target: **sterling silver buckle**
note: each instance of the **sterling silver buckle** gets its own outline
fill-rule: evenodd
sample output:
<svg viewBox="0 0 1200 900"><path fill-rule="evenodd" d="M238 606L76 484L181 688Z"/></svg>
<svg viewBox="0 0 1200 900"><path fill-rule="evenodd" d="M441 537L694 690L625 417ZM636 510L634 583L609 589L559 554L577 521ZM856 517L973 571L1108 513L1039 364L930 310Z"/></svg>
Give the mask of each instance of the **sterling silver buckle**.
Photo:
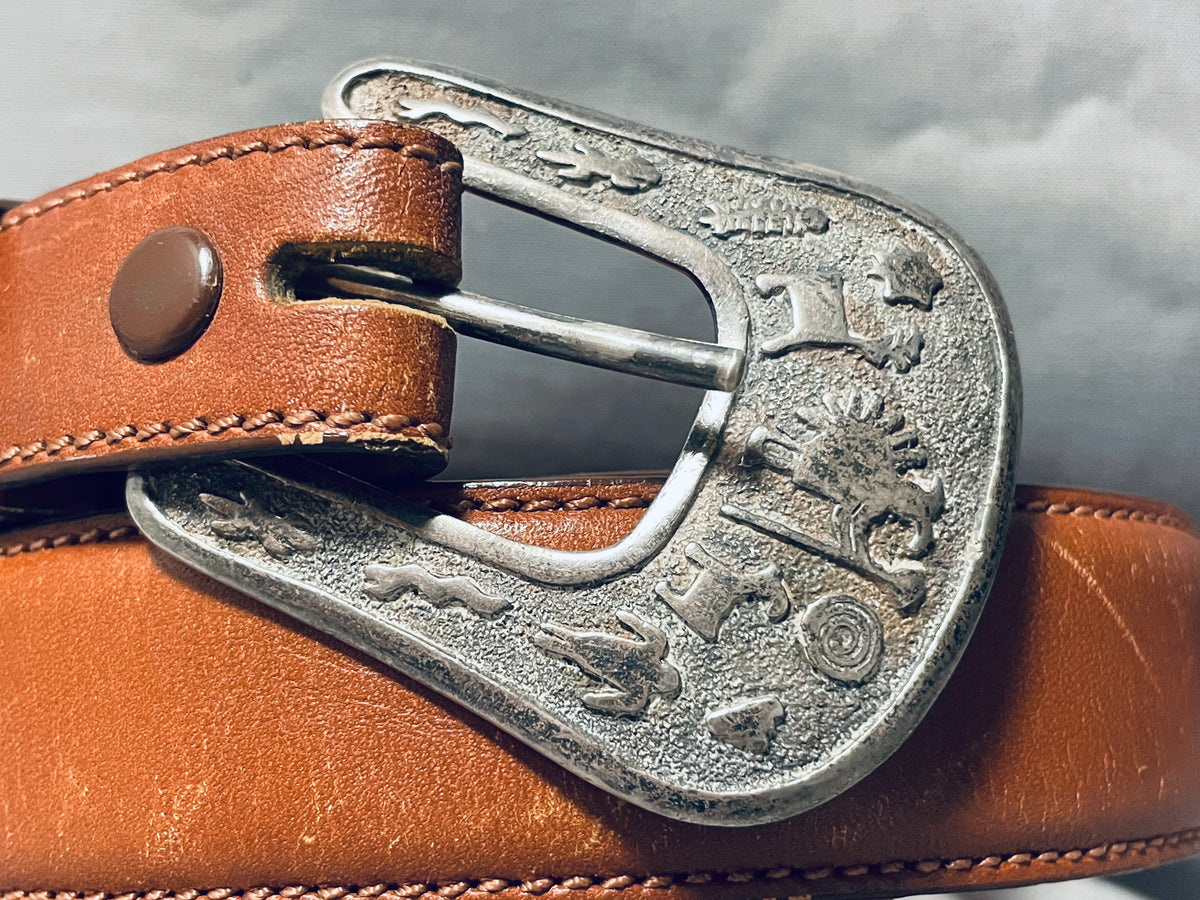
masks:
<svg viewBox="0 0 1200 900"><path fill-rule="evenodd" d="M946 682L978 618L996 567L1012 496L1020 395L1010 327L1001 299L984 266L956 236L931 216L895 197L829 172L702 144L455 73L403 61L377 60L347 69L326 91L326 116L418 121L461 147L466 189L638 250L688 273L709 296L718 343L703 345L563 319L462 294L418 297L411 286L389 274L342 266L320 273L332 286L434 309L462 329L542 352L708 387L686 446L659 496L627 539L602 550L573 553L521 545L316 466L298 475L237 462L134 473L127 498L136 522L153 541L184 560L443 692L582 777L638 805L676 819L716 825L750 825L782 819L825 802L866 775L907 739Z"/></svg>

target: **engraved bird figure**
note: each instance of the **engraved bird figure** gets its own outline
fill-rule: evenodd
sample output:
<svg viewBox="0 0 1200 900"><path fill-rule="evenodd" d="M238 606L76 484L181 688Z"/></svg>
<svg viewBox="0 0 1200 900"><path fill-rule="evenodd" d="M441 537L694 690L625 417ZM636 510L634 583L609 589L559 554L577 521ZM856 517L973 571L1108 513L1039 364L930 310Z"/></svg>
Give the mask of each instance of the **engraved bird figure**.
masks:
<svg viewBox="0 0 1200 900"><path fill-rule="evenodd" d="M591 709L616 715L634 715L644 710L653 693L671 695L678 691L681 683L678 671L664 659L668 646L664 632L632 611L620 610L615 613L619 621L639 636L641 640L605 632L576 630L552 623L542 624L543 633L533 637L534 642L541 650L576 664L587 674L609 685L611 689L590 691L582 695L582 702Z"/></svg>

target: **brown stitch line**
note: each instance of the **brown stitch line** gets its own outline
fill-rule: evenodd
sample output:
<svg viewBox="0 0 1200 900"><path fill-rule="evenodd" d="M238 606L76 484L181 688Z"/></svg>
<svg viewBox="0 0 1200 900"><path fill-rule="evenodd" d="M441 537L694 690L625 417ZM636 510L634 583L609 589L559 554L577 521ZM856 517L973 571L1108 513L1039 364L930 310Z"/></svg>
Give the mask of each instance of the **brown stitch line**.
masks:
<svg viewBox="0 0 1200 900"><path fill-rule="evenodd" d="M53 536L43 536L27 542L20 542L0 547L0 557L12 557L24 553L28 553L74 545L117 541L141 536L139 532L132 524L108 530L92 529L82 532L68 532Z"/></svg>
<svg viewBox="0 0 1200 900"><path fill-rule="evenodd" d="M501 512L505 513L516 512L526 513L565 510L574 512L592 509L619 509L644 508L650 505L657 495L642 494L616 498L603 498L591 495L565 499L537 496L508 496L478 500L467 498L453 503L453 508L461 512Z"/></svg>
<svg viewBox="0 0 1200 900"><path fill-rule="evenodd" d="M271 897L325 900L364 900L388 897L437 900L475 891L490 893L513 891L519 894L539 896L553 889L584 890L598 886L601 890L660 889L680 884L728 883L742 885L790 877L818 881L836 877L857 879L867 875L932 874L940 871L960 873L982 868L994 869L1005 864L1027 867L1035 862L1058 866L1107 860L1164 848L1200 845L1200 828L1192 828L1153 838L1099 845L1086 850L1028 852L979 858L938 859L810 868L785 867L753 872L695 873L689 875L615 876L605 879L589 876L571 876L558 879L542 878L515 883L502 879L479 879L439 885L428 883L365 886L355 889L343 886L313 887L298 884L277 889L261 887L242 890L216 889L202 894L207 900L266 900ZM199 891L150 891L117 895L54 891L11 891L0 894L0 900L91 900L100 896L112 900L191 900L202 895Z"/></svg>
<svg viewBox="0 0 1200 900"><path fill-rule="evenodd" d="M0 467L16 458L26 461L39 454L52 457L68 447L81 449L103 438L110 445L134 440L144 442L165 433L175 440L183 440L197 433L216 435L228 430L239 429L249 432L270 424L282 424L292 429L315 423L331 428L345 428L360 424L372 424L392 434L413 427L437 442L444 438L444 429L437 423L415 423L410 417L394 414L374 415L368 412L327 414L314 410L300 410L283 418L279 412L273 410L244 417L240 415L222 416L210 422L197 416L176 424L161 422L138 425L122 425L107 431L93 430L80 437L64 435L50 441L38 440L24 446L14 445L0 452Z"/></svg>
<svg viewBox="0 0 1200 900"><path fill-rule="evenodd" d="M353 151L378 149L391 151L407 158L429 162L436 161L437 151L423 144L409 144L332 132L326 132L310 138L297 134L273 142L259 141L230 145L190 154L179 159L162 161L144 169L124 172L107 181L99 181L73 190L4 222L0 221L0 233L12 230L55 209L108 192L127 184L142 182L157 174L172 174L188 167L202 167L221 159L237 160L259 153L270 155L292 149L315 151L333 146L344 146ZM439 170L444 172L461 171L461 164L454 160L447 160L437 165ZM422 151L434 154L433 160Z"/></svg>
<svg viewBox="0 0 1200 900"><path fill-rule="evenodd" d="M1095 507L1083 504L1074 506L1064 503L1052 503L1040 500L1014 504L1014 511L1038 514L1097 518L1101 520L1112 519L1137 521L1192 533L1188 522L1180 517L1133 507Z"/></svg>

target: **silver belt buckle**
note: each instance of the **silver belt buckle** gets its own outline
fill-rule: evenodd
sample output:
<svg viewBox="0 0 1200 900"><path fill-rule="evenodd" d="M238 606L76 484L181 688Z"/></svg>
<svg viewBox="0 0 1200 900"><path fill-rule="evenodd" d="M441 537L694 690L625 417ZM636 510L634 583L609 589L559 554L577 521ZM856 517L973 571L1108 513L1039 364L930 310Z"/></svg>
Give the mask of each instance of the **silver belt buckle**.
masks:
<svg viewBox="0 0 1200 900"><path fill-rule="evenodd" d="M873 770L909 736L949 677L980 614L995 571L1011 503L1020 396L1009 320L990 275L968 247L935 218L897 198L833 173L698 143L444 70L382 59L347 69L325 94L330 117L414 120L452 140L463 150L466 189L638 250L690 274L712 301L717 345L696 345L501 307L464 294L410 301L435 305L462 328L544 352L709 386L682 454L658 497L628 538L603 550L566 553L512 542L330 472L295 478L240 462L131 474L127 499L137 523L151 539L182 559L441 691L597 786L667 817L714 825L753 825L787 818L829 800ZM350 269L325 273L358 290L406 291L387 274Z"/></svg>

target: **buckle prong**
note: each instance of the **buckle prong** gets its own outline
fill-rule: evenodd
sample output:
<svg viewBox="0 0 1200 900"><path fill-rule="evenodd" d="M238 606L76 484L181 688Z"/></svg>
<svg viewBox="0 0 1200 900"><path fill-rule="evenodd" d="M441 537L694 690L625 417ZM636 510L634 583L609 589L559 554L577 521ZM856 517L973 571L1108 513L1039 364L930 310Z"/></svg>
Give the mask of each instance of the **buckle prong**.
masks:
<svg viewBox="0 0 1200 900"><path fill-rule="evenodd" d="M329 263L306 271L304 281L305 289L356 297L364 297L400 304L442 316L458 333L533 353L646 378L731 393L739 385L745 365L744 350L542 311L466 291L433 292L401 275L372 267Z"/></svg>

